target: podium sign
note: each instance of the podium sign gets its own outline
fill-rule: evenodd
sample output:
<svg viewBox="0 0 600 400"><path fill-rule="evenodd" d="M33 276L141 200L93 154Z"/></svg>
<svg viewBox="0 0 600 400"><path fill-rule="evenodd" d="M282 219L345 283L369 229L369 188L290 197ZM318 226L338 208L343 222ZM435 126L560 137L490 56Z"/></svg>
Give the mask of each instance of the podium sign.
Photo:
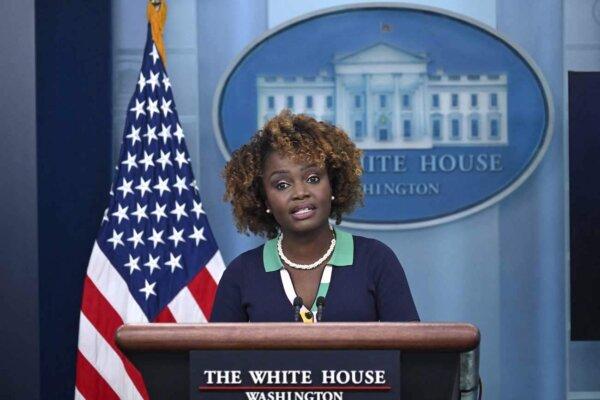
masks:
<svg viewBox="0 0 600 400"><path fill-rule="evenodd" d="M322 323L318 324L270 323L148 324L122 326L117 333L117 343L142 374L152 400L173 399L256 399L261 400L332 399L406 399L473 400L477 394L479 330L471 324L443 323ZM352 377L351 371L360 371L364 374L356 374ZM326 375L323 381L323 371L335 371ZM383 381L377 371L384 370ZM297 370L309 372L288 372ZM249 371L254 371L254 378Z"/></svg>
<svg viewBox="0 0 600 400"><path fill-rule="evenodd" d="M400 399L400 351L396 350L210 350L206 351L191 351L190 356L190 400L230 400L234 399L255 400L350 400L354 399L377 400Z"/></svg>

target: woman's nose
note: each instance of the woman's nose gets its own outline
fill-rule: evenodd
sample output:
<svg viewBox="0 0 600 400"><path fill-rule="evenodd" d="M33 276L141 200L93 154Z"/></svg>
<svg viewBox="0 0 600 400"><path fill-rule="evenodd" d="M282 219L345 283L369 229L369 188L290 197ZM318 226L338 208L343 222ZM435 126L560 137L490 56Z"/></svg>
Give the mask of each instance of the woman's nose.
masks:
<svg viewBox="0 0 600 400"><path fill-rule="evenodd" d="M296 184L293 186L294 191L293 192L294 198L299 198L299 199L307 197L309 195L308 188L307 189L305 182L301 182Z"/></svg>

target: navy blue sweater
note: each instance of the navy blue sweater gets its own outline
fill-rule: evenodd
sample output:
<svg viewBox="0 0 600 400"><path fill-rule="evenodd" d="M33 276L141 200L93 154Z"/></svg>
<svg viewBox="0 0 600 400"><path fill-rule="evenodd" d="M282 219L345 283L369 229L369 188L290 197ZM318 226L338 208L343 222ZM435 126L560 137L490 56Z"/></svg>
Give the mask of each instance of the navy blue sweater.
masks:
<svg viewBox="0 0 600 400"><path fill-rule="evenodd" d="M405 274L397 258L391 249L377 240L346 234L350 241L350 261L343 265L333 266L330 284L326 296L322 317L322 322L377 321L418 321L419 317L415 307ZM285 294L279 270L269 270L265 266L265 253L270 250L267 244L241 254L226 269L219 284L210 322L293 322L293 307Z"/></svg>

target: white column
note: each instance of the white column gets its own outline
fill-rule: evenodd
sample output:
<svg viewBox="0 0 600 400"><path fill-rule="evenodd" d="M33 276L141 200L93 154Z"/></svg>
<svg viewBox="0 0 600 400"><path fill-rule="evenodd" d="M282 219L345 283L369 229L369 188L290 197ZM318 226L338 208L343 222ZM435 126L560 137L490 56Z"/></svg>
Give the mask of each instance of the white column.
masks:
<svg viewBox="0 0 600 400"><path fill-rule="evenodd" d="M372 127L372 120L371 103L370 99L371 95L371 90L370 86L371 75L365 73L364 78L364 91L365 95L364 98L365 104L365 108L364 106L366 116L365 120L366 130L366 140L375 140L375 136Z"/></svg>
<svg viewBox="0 0 600 400"><path fill-rule="evenodd" d="M429 94L427 89L425 75L421 74L419 81L420 81L420 86L418 90L420 93L421 98L420 105L420 109L418 114L416 118L418 122L415 125L415 133L419 133L419 141L423 142L428 141L427 134L427 125L426 121L427 109L427 98Z"/></svg>
<svg viewBox="0 0 600 400"><path fill-rule="evenodd" d="M344 88L344 75L336 75L335 92L334 100L335 106L335 117L333 122L338 126L343 129L352 137L351 124L347 119L346 106L345 98L346 94Z"/></svg>
<svg viewBox="0 0 600 400"><path fill-rule="evenodd" d="M393 128L394 142L398 144L402 143L401 118L401 100L399 84L400 76L399 74L394 74L393 80L394 82L394 89L393 112Z"/></svg>
<svg viewBox="0 0 600 400"><path fill-rule="evenodd" d="M262 127L263 123L263 117L266 111L265 108L266 108L264 103L267 101L264 92L262 84L262 82L260 82L257 86L257 128L255 129L259 129Z"/></svg>

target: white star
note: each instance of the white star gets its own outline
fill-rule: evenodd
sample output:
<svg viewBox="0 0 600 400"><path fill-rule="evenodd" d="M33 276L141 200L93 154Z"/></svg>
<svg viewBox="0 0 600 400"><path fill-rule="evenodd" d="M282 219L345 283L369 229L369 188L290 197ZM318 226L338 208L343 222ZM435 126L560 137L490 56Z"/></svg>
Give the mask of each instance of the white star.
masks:
<svg viewBox="0 0 600 400"><path fill-rule="evenodd" d="M181 204L179 204L176 200L174 210L170 211L170 213L176 215L177 217L177 221L178 223L182 215L187 217L188 215L185 210L185 202L184 202Z"/></svg>
<svg viewBox="0 0 600 400"><path fill-rule="evenodd" d="M118 204L118 209L117 211L112 213L112 216L114 216L118 217L118 224L120 224L123 219L129 220L129 218L127 214L128 208L130 206L128 206L124 208L120 205L122 204Z"/></svg>
<svg viewBox="0 0 600 400"><path fill-rule="evenodd" d="M164 153L163 150L160 150L161 155L160 156L157 160L157 163L161 164L163 171L166 167L166 164L173 165L170 159L170 152Z"/></svg>
<svg viewBox="0 0 600 400"><path fill-rule="evenodd" d="M153 191L150 189L150 185L151 179L145 180L141 177L140 176L140 181L139 185L134 188L140 191L140 197L143 198L146 192L150 193Z"/></svg>
<svg viewBox="0 0 600 400"><path fill-rule="evenodd" d="M154 164L153 159L154 153L148 154L148 152L146 151L144 151L144 157L139 161L138 162L143 165L144 165L144 172L146 172L150 166L154 167Z"/></svg>
<svg viewBox="0 0 600 400"><path fill-rule="evenodd" d="M153 43L152 52L148 54L151 55L153 59L153 64L156 64L156 62L159 58L159 53L158 53L155 45Z"/></svg>
<svg viewBox="0 0 600 400"><path fill-rule="evenodd" d="M204 230L204 227L202 227L198 230L194 225L193 227L194 232L193 234L188 236L190 238L194 239L196 242L196 246L198 246L200 241L206 241L206 239L203 234Z"/></svg>
<svg viewBox="0 0 600 400"><path fill-rule="evenodd" d="M162 109L164 117L167 117L168 114L173 112L170 107L171 107L172 100L166 101L164 97L161 100L161 104L160 108Z"/></svg>
<svg viewBox="0 0 600 400"><path fill-rule="evenodd" d="M132 143L131 142L132 146L135 146L136 141L140 141L141 143L140 135L141 127L136 129L135 128L133 124L132 124L131 128L131 132L127 135L126 136L127 139L131 139Z"/></svg>
<svg viewBox="0 0 600 400"><path fill-rule="evenodd" d="M108 214L109 209L107 207L104 211L102 220L102 224L109 221Z"/></svg>
<svg viewBox="0 0 600 400"><path fill-rule="evenodd" d="M126 198L128 193L134 194L133 190L131 188L133 181L134 180L128 181L124 178L123 177L123 182L121 186L117 187L117 190L123 192L123 199L125 199Z"/></svg>
<svg viewBox="0 0 600 400"><path fill-rule="evenodd" d="M191 211L195 213L196 214L196 218L198 219L200 218L200 214L205 214L205 213L203 209L202 204L201 202L197 202L194 200L193 199L194 206Z"/></svg>
<svg viewBox="0 0 600 400"><path fill-rule="evenodd" d="M196 192L199 192L199 188L197 184L197 181L195 180L194 179L190 185L191 187L195 189Z"/></svg>
<svg viewBox="0 0 600 400"><path fill-rule="evenodd" d="M107 239L107 241L112 243L113 245L113 250L115 250L118 245L124 245L123 241L121 239L123 232L119 233L115 232L117 231L113 229L113 233L111 238L109 239Z"/></svg>
<svg viewBox="0 0 600 400"><path fill-rule="evenodd" d="M149 138L148 139L148 145L150 145L153 139L154 140L158 140L158 138L155 133L156 129L156 127L151 127L148 123L147 129L147 133L142 136Z"/></svg>
<svg viewBox="0 0 600 400"><path fill-rule="evenodd" d="M138 265L138 264L140 257L135 258L135 260L130 254L129 257L129 262L125 264L124 265L129 268L130 275L136 270L141 271L141 270Z"/></svg>
<svg viewBox="0 0 600 400"><path fill-rule="evenodd" d="M155 249L159 243L165 244L165 243L162 238L162 236L164 232L164 230L162 230L159 232L156 231L156 229L152 228L153 232L152 236L149 237L148 240L153 242L154 244L153 248Z"/></svg>
<svg viewBox="0 0 600 400"><path fill-rule="evenodd" d="M155 269L161 269L158 263L160 256L158 256L155 258L154 259L150 253L149 256L148 262L144 263L144 266L146 266L150 268L150 272L149 275L153 275L152 274Z"/></svg>
<svg viewBox="0 0 600 400"><path fill-rule="evenodd" d="M144 76L142 72L140 72L140 77L138 81L137 85L139 85L139 89L140 93L141 93L143 89L146 84L146 81Z"/></svg>
<svg viewBox="0 0 600 400"><path fill-rule="evenodd" d="M172 229L172 235L167 238L172 241L173 241L174 245L174 248L177 248L179 242L185 242L185 239L183 239L184 228L179 231L177 231L174 226Z"/></svg>
<svg viewBox="0 0 600 400"><path fill-rule="evenodd" d="M155 113L157 114L161 113L160 112L158 108L158 100L155 100L149 99L148 102L147 110L150 115L150 118L152 118Z"/></svg>
<svg viewBox="0 0 600 400"><path fill-rule="evenodd" d="M181 144L181 141L184 137L183 130L179 123L177 123L176 130L173 134L178 140L178 143Z"/></svg>
<svg viewBox="0 0 600 400"><path fill-rule="evenodd" d="M141 219L144 218L148 219L146 212L147 205L143 206L143 207L138 203L136 203L136 211L131 214L137 217L137 222L140 223Z"/></svg>
<svg viewBox="0 0 600 400"><path fill-rule="evenodd" d="M130 172L131 168L137 168L138 166L136 160L135 161L136 157L135 154L132 154L128 152L127 155L127 160L122 161L121 164L123 164L127 165L127 172Z"/></svg>
<svg viewBox="0 0 600 400"><path fill-rule="evenodd" d="M163 192L167 191L170 192L171 192L170 187L169 189L168 184L169 178L165 178L164 181L160 176L158 177L159 183L154 186L153 188L160 191L160 195L162 198Z"/></svg>
<svg viewBox="0 0 600 400"><path fill-rule="evenodd" d="M137 230L133 229L132 236L126 240L133 243L133 248L135 249L139 243L143 245L145 244L142 238L143 232L142 228L138 233Z"/></svg>
<svg viewBox="0 0 600 400"><path fill-rule="evenodd" d="M187 164L189 163L187 159L186 160L185 152L181 152L178 150L176 150L177 157L176 155L175 160L179 165L179 168L181 168L183 164Z"/></svg>
<svg viewBox="0 0 600 400"><path fill-rule="evenodd" d="M151 214L156 216L157 220L159 223L162 217L167 218L167 216L165 212L166 206L166 204L162 206L157 202L155 206L155 210L151 212Z"/></svg>
<svg viewBox="0 0 600 400"><path fill-rule="evenodd" d="M136 105L132 108L129 110L136 113L136 121L139 116L141 114L147 115L145 114L144 108L145 100L140 103L136 97L135 102L136 100Z"/></svg>
<svg viewBox="0 0 600 400"><path fill-rule="evenodd" d="M159 77L160 73L153 74L155 73L151 71L150 72L150 77L147 81L147 84L151 86L152 91L153 93L157 85L158 87L159 85Z"/></svg>
<svg viewBox="0 0 600 400"><path fill-rule="evenodd" d="M161 124L162 126L162 128L158 136L163 138L163 143L166 144L167 140L171 138L172 137L171 132L171 127L169 126L165 126L165 124Z"/></svg>
<svg viewBox="0 0 600 400"><path fill-rule="evenodd" d="M143 288L138 291L145 293L145 300L148 300L149 296L152 295L156 296L156 294L154 291L154 287L156 284L156 282L155 282L151 284L145 278L145 284L144 288Z"/></svg>
<svg viewBox="0 0 600 400"><path fill-rule="evenodd" d="M182 269L183 269L182 264L181 266L180 261L181 255L175 257L173 253L170 253L170 260L164 264L171 267L171 273L174 273L175 269L179 268Z"/></svg>
<svg viewBox="0 0 600 400"><path fill-rule="evenodd" d="M170 80L168 76L165 74L163 74L163 77L162 82L164 86L165 90L165 92L167 92L171 86Z"/></svg>
<svg viewBox="0 0 600 400"><path fill-rule="evenodd" d="M179 193L180 196L182 192L184 190L189 190L187 187L186 183L186 179L185 177L181 178L178 176L176 176L176 184L173 185L173 187L178 189Z"/></svg>

